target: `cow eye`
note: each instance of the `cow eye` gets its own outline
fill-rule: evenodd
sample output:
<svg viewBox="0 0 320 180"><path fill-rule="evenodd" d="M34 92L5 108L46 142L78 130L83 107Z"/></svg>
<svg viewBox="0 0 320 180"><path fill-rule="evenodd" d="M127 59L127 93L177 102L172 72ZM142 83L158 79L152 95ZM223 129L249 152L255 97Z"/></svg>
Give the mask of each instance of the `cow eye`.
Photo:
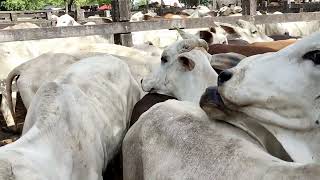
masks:
<svg viewBox="0 0 320 180"><path fill-rule="evenodd" d="M161 59L161 63L165 64L165 63L169 62L168 61L166 56L162 56Z"/></svg>
<svg viewBox="0 0 320 180"><path fill-rule="evenodd" d="M304 55L303 54L303 59L313 60L311 61L313 61L315 65L319 65L320 63L320 50L313 50L315 51L311 51L307 53Z"/></svg>
<svg viewBox="0 0 320 180"><path fill-rule="evenodd" d="M190 49L190 46L188 44L184 44L186 45L183 45L183 49L188 50Z"/></svg>
<svg viewBox="0 0 320 180"><path fill-rule="evenodd" d="M257 32L257 30L253 31L252 30L252 34L256 34Z"/></svg>

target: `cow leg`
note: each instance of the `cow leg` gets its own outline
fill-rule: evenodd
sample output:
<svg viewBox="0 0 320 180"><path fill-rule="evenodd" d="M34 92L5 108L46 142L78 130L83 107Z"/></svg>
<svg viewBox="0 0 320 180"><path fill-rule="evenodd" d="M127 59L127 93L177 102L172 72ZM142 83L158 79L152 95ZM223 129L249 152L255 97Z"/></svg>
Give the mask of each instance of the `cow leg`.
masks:
<svg viewBox="0 0 320 180"><path fill-rule="evenodd" d="M3 95L1 95L2 99L1 97L1 111L8 127L16 126L15 125L14 119L13 117L8 106L6 97ZM14 92L13 94L12 92L13 105L15 108L16 92Z"/></svg>

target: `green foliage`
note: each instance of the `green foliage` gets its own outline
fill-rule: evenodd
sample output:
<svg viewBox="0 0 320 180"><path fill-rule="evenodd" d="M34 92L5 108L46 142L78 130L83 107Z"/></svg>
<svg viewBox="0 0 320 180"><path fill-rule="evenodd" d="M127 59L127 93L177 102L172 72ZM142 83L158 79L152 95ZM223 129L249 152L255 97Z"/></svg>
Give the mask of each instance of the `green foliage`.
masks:
<svg viewBox="0 0 320 180"><path fill-rule="evenodd" d="M209 0L200 0L200 4L203 5L208 6L209 4ZM211 0L211 2L212 2L212 1Z"/></svg>
<svg viewBox="0 0 320 180"><path fill-rule="evenodd" d="M4 8L7 10L38 10L42 9L46 6L50 5L58 7L64 7L65 3L65 0L0 0L1 4L0 3L0 7ZM74 0L74 2L72 0L68 0L68 5L71 1L71 5L73 3L75 3L80 6L97 4L101 5L102 4L111 4L111 1L113 0Z"/></svg>
<svg viewBox="0 0 320 180"><path fill-rule="evenodd" d="M111 1L113 0L75 0L77 1L76 3L81 6L88 5L100 4L98 5L106 4L111 4Z"/></svg>
<svg viewBox="0 0 320 180"><path fill-rule="evenodd" d="M63 5L64 1L62 0L6 0L1 3L1 6L5 7L5 9L10 10L38 10L43 8L43 7L48 5L59 6Z"/></svg>

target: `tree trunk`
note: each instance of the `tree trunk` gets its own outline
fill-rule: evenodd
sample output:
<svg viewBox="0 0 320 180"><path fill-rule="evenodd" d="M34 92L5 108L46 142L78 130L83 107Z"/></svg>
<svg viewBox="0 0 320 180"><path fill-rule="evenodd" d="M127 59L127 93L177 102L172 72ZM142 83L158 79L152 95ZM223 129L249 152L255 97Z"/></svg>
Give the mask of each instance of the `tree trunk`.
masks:
<svg viewBox="0 0 320 180"><path fill-rule="evenodd" d="M72 6L74 2L74 0L70 0L69 4L68 2L68 8L70 12L72 7Z"/></svg>
<svg viewBox="0 0 320 180"><path fill-rule="evenodd" d="M69 11L68 6L68 2L69 1L65 0L65 13L68 14L68 9Z"/></svg>

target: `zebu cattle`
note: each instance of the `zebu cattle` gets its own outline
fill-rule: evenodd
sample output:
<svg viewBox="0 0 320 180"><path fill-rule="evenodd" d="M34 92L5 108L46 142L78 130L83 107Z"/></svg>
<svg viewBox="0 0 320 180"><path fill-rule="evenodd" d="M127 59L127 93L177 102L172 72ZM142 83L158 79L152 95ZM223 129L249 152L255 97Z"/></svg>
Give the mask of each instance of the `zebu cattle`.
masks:
<svg viewBox="0 0 320 180"><path fill-rule="evenodd" d="M133 109L130 122L130 127L137 121L142 114L148 110L153 106L158 103L163 102L169 99L175 99L174 97L161 94L155 93L148 93L141 99L136 103Z"/></svg>
<svg viewBox="0 0 320 180"><path fill-rule="evenodd" d="M210 120L201 108L197 104L172 100L168 100L154 106L141 116L139 120L129 129L124 139L122 148L124 169L124 180L157 179L215 179L219 180L227 179L231 180L244 179L252 180L257 179L267 180L272 179L283 179L287 180L298 179L310 179L314 180L318 179L320 166L316 164L310 164L290 163L270 155L257 140L244 131L222 121Z"/></svg>
<svg viewBox="0 0 320 180"><path fill-rule="evenodd" d="M133 32L132 35L134 45L145 44L143 43L148 43L152 44L157 47L164 48L180 39L185 39L185 36L193 36L197 38L205 39L209 44L217 44L228 43L229 40L243 40L249 43L273 41L273 39L267 36L262 32L259 31L257 27L249 22L242 20L238 20L236 24L234 25L229 24L225 23L216 23L217 27L190 29L184 30L185 34L181 29L178 33L174 31L170 30L158 30L137 32Z"/></svg>
<svg viewBox="0 0 320 180"><path fill-rule="evenodd" d="M295 162L308 163L318 163L320 159L319 153L320 147L318 142L320 134L319 127L319 92L320 88L319 79L320 74L319 69L319 49L320 33L315 33L288 47L276 53L249 57L242 61L234 68L223 72L219 76L218 85L218 92L215 88L207 93L214 94L209 102L217 104L227 110L228 109L235 111L241 114L245 117L242 121L232 121L232 119L226 120L230 123L235 124L241 128L245 128L242 124L251 123L263 126L269 132L275 136Z"/></svg>
<svg viewBox="0 0 320 180"><path fill-rule="evenodd" d="M235 24L230 24L218 22L215 23L218 25L224 30L226 35L227 35L227 39L233 39L231 40L237 39L241 39L247 41L248 43L261 42L266 42L273 41L273 39L272 39L265 34L265 33L258 29L258 27L251 23L250 22L239 19ZM215 29L217 28L212 28Z"/></svg>
<svg viewBox="0 0 320 180"><path fill-rule="evenodd" d="M132 74L136 81L140 82L141 79L152 71L153 67L158 64L157 57L160 58L160 56L149 56L148 53L130 48L112 44L81 44L69 48L57 49L54 52L46 53L36 58L22 64L11 71L7 78L6 83L7 84L6 88L8 105L12 114L15 114L14 109L13 110L14 104L10 95L12 92L12 81L17 77L16 81L17 91L19 91L21 97L25 107L28 108L32 99L42 84L46 82L54 79L68 67L80 59L87 57L108 53L120 58L128 64ZM30 126L25 125L24 131L28 130ZM145 94L142 91L141 89L141 94Z"/></svg>
<svg viewBox="0 0 320 180"><path fill-rule="evenodd" d="M209 54L228 53L232 52L241 54L245 56L250 56L259 54L263 54L269 52L275 52L277 51L273 49L268 47L257 47L245 45L237 45L229 44L231 45L221 44L213 44L209 46L208 52Z"/></svg>
<svg viewBox="0 0 320 180"><path fill-rule="evenodd" d="M270 179L319 179L320 165L312 163L317 161L317 154L312 153L318 145L317 141L318 117L318 100L319 92L317 80L318 70L314 65L318 63L318 42L312 43L312 39L317 41L320 37L319 33L276 53L253 56L246 59L233 69L221 73L218 79L219 93L213 88L208 88L201 98L200 105L208 113L212 119L208 119L207 115L200 109L198 105L170 100L156 105L142 115L127 133L123 143L124 173L124 179ZM171 86L171 77L165 71L161 76L165 76L168 83L164 86ZM183 91L193 91L193 89L180 86ZM298 83L300 84L299 88L293 88ZM312 81L305 83L310 77ZM231 108L225 112L223 108ZM258 116L262 120L255 120ZM310 146L305 146L311 141ZM285 76L283 70L288 73ZM288 149L288 143L292 145ZM263 71L260 76L259 71ZM282 141L287 141L284 145Z"/></svg>
<svg viewBox="0 0 320 180"><path fill-rule="evenodd" d="M137 83L131 75L130 71L128 66L120 60L111 56L97 56L82 60L74 64L56 79L41 86L31 103L26 119L26 123L34 122L34 124L25 135L15 142L6 146L0 148L0 174L2 179L56 179L101 180L103 171L108 164L108 162L118 151L127 128L128 128L130 116L133 106L140 97L140 91Z"/></svg>
<svg viewBox="0 0 320 180"><path fill-rule="evenodd" d="M204 34L204 40L209 43L209 47L208 50L209 54L231 53L236 53L241 54L245 56L250 56L258 54L261 54L269 52L275 52L295 42L295 40L283 40L279 41L261 42L256 42L251 44L245 45L239 45L237 44L239 40L234 40L237 41L235 44L210 44L212 41L212 36L208 35L209 34L202 33L203 36ZM182 38L187 39L195 39L198 37L179 29L178 30Z"/></svg>
<svg viewBox="0 0 320 180"><path fill-rule="evenodd" d="M276 50L274 51L278 51L296 42L298 40L292 39L288 39L286 40L282 40L267 42L256 42L249 45L251 46L262 47L266 47Z"/></svg>
<svg viewBox="0 0 320 180"><path fill-rule="evenodd" d="M78 58L65 54L50 53L46 53L36 58L26 62L19 66L14 69L10 72L6 81L6 94L8 106L13 117L15 120L14 102L13 104L11 93L12 95L12 82L17 76L16 84L17 90L20 94L21 98L26 109L28 109L30 105L32 99L42 84L53 80L66 69L72 64L79 60ZM23 134L34 124L30 122L24 126L24 130Z"/></svg>
<svg viewBox="0 0 320 180"><path fill-rule="evenodd" d="M220 66L222 62L216 61L215 55L211 55L207 53L208 44L204 40L198 39L185 39L177 42L166 48L163 52L161 58L161 64L158 70L154 71L143 79L141 83L142 85L142 89L147 92L155 92L172 96L180 100L186 100L194 102L198 102L199 101L203 91L206 87L208 85L217 83L216 79L211 77L217 77L217 73L213 69L216 65ZM225 63L224 69L230 68L234 65L232 56L236 59L240 57L235 54L229 54L232 63ZM189 85L191 81L193 85ZM188 91L184 90L188 88Z"/></svg>
<svg viewBox="0 0 320 180"><path fill-rule="evenodd" d="M23 23L21 23L11 26L9 26L5 28L2 29L4 30L19 29L32 28L38 28L40 27L35 24L27 22Z"/></svg>
<svg viewBox="0 0 320 180"><path fill-rule="evenodd" d="M71 15L65 14L59 17L57 17L57 22L56 26L58 27L65 26L77 26L82 24L79 24L79 23L75 21L75 19L70 16Z"/></svg>
<svg viewBox="0 0 320 180"><path fill-rule="evenodd" d="M154 105L160 102L170 99L177 99L174 97L162 94L154 93L152 91L161 92L153 87L151 88L151 93L146 94L135 106L133 110L130 125L133 125L139 118L142 114ZM217 54L210 57L210 54L208 60L210 64L211 68L209 68L210 73L215 73L212 72L212 68L218 73L228 68L233 67L242 59L246 57L239 54L233 53L225 53L223 54ZM169 59L169 61L173 61L171 65L167 65L164 69L168 69L173 68L169 66L176 66L174 57L179 57L180 53L184 54L185 49L180 49L182 44L186 43L191 42L191 46L197 46L197 40L181 42L168 47L164 52L165 52L162 57L162 61L165 61L165 59ZM204 42L201 40L203 44L199 46L206 46ZM202 62L201 61L197 63L199 67ZM203 62L207 65L209 64L206 61ZM160 86L162 85L161 80L157 79L160 81ZM198 75L199 71L194 73ZM152 77L155 78L162 78L160 77ZM170 51L171 49L171 53L167 53ZM155 76L160 75L159 73ZM173 89L168 89L169 91ZM203 53L207 55L207 53ZM155 84L158 82L154 82ZM192 47L189 48L192 49ZM179 72L179 67L178 70ZM206 69L208 68L203 68ZM172 93L167 93L170 94Z"/></svg>
<svg viewBox="0 0 320 180"><path fill-rule="evenodd" d="M229 7L227 6L223 6L225 7L221 7L217 13L217 16L242 16L241 12L242 10L243 9L239 6L233 6Z"/></svg>
<svg viewBox="0 0 320 180"><path fill-rule="evenodd" d="M260 30L261 31L270 36L275 35L280 35L289 34L290 36L301 37L307 36L315 32L319 31L320 25L320 21L307 21L301 22L303 21L299 21L297 22L277 23L265 24L257 25L257 26ZM280 12L276 12L272 14L283 14Z"/></svg>
<svg viewBox="0 0 320 180"><path fill-rule="evenodd" d="M218 1L214 1L213 8L216 9L216 8L219 9L225 6L229 6L228 7L232 5L242 6L241 5L241 1L239 0L216 0Z"/></svg>
<svg viewBox="0 0 320 180"><path fill-rule="evenodd" d="M264 42L258 42L247 45L243 45L229 44L228 45L224 44L213 44L209 45L209 49L208 50L209 54L228 53L232 52L244 55L245 56L249 56L266 53L271 52L276 52L296 42L296 40L278 40L280 41Z"/></svg>
<svg viewBox="0 0 320 180"><path fill-rule="evenodd" d="M199 37L205 40L210 44L229 44L229 41L239 41L237 40L246 41L249 45L250 43L261 42L269 42L273 41L273 39L265 35L263 32L259 31L257 27L251 23L240 19L236 23L231 25L231 24L216 22L217 26L215 27L211 27L206 29L202 29L197 33L203 36L198 35L194 36L195 33L191 31L180 30L178 31L182 38L185 39L186 37L190 38L192 36L199 38ZM225 41L220 41L223 40Z"/></svg>

